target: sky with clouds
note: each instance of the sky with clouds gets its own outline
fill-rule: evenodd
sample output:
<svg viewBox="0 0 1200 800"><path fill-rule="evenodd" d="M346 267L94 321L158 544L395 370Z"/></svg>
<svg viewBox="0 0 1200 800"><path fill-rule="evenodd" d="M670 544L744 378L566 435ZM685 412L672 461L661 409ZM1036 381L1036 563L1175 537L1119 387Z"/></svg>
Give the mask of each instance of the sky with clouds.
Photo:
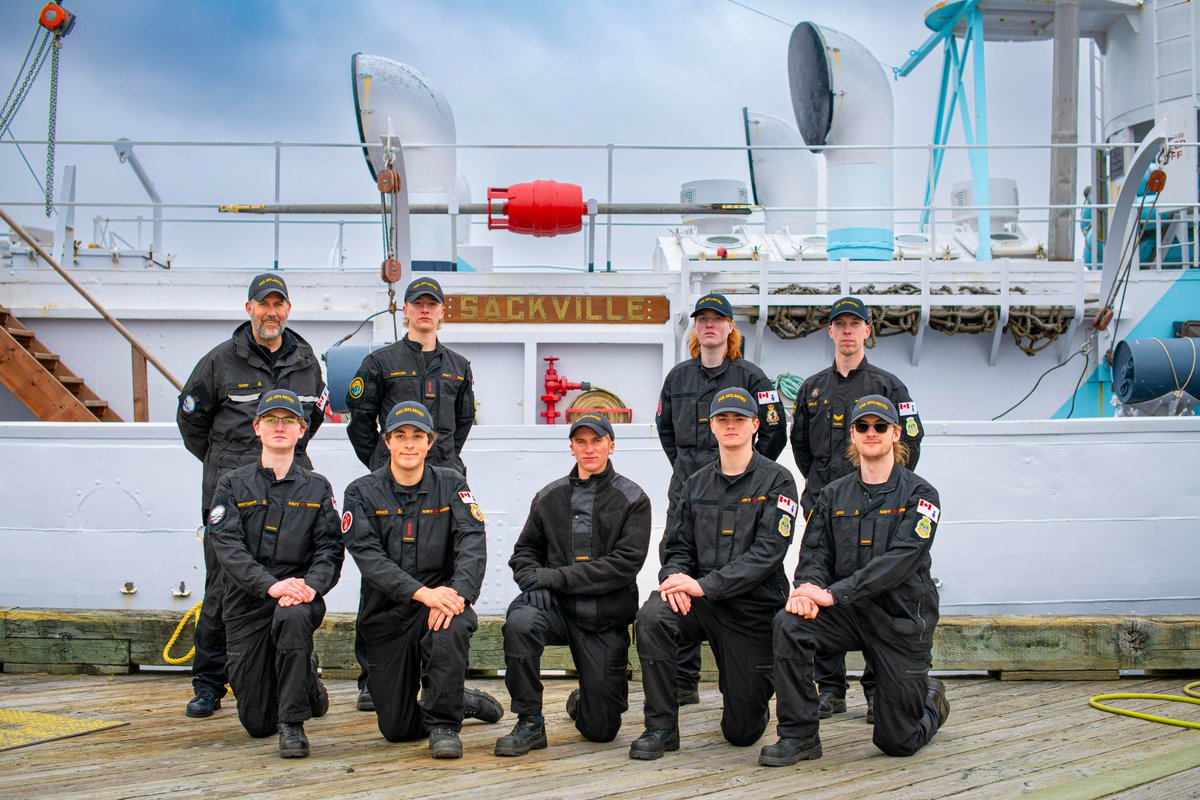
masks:
<svg viewBox="0 0 1200 800"><path fill-rule="evenodd" d="M792 120L787 73L787 43L793 24L807 19L846 32L868 47L890 73L928 34L922 20L931 0L808 2L746 0L754 11L728 0L521 2L382 0L332 4L314 0L162 3L145 0L66 0L79 19L62 50L57 134L60 140L357 142L350 73L351 55L360 51L394 58L419 68L448 97L462 143L741 145L743 106ZM270 202L273 194L273 151L268 147L187 149L139 146L138 154L167 202L208 204ZM987 49L991 141L1011 145L1049 140L1051 45L989 43ZM682 181L705 177L748 179L744 153L618 153L613 199L619 202L672 202ZM581 183L586 197L605 198L604 154L467 151L458 160L480 202L488 187L544 177ZM282 193L284 202L372 202L378 197L358 150L301 149L284 151ZM270 266L272 242L269 226L168 225L165 241L178 266ZM78 165L78 200L140 203L146 199L129 168L119 164L111 148L61 145L56 163ZM895 139L898 144L927 144L931 136L941 53L928 58L912 76L892 83L896 108ZM579 236L542 241L476 229L474 240L497 246L496 260L578 265L583 252ZM0 82L8 86L34 33L40 2L0 2ZM1045 152L997 155L992 174L1018 177L1024 201L1046 202L1048 157ZM283 266L324 266L333 238L332 227L307 225L285 229ZM35 201L40 190L7 136L0 146L0 201ZM11 128L17 139L45 139L48 65ZM896 203L917 205L924 189L925 155L897 156ZM652 247L643 228L617 236L617 266L648 268ZM349 263L375 268L381 256L378 229L360 225L348 238ZM92 216L131 217L136 210L80 209L76 239L92 240ZM948 157L941 194L969 173L962 153ZM18 221L52 228L38 208L13 207ZM37 176L45 171L45 146L22 146ZM168 216L213 220L211 211L180 211ZM130 240L133 226L113 223Z"/></svg>

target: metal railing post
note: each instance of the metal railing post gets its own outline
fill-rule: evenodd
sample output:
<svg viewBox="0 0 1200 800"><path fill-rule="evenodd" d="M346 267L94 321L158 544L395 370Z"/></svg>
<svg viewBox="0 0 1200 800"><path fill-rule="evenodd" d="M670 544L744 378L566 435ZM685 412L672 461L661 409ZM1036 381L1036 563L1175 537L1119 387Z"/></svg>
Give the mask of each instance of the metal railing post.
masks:
<svg viewBox="0 0 1200 800"><path fill-rule="evenodd" d="M281 148L283 144L279 141L274 141L275 154L274 169L274 203L279 204L281 196ZM280 266L280 215L275 213L273 226L274 230L273 268L277 270Z"/></svg>
<svg viewBox="0 0 1200 800"><path fill-rule="evenodd" d="M613 166L614 146L611 142L606 145L607 155L607 201L609 204L613 203ZM606 271L612 272L612 214L606 215Z"/></svg>

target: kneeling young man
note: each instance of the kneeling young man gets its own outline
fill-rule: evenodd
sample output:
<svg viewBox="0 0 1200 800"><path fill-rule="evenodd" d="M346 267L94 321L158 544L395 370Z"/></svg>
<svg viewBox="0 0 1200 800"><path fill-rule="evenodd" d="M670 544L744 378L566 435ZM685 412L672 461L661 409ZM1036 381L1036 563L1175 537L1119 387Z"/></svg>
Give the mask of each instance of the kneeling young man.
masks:
<svg viewBox="0 0 1200 800"><path fill-rule="evenodd" d="M324 715L328 708L328 696L318 677L313 635L326 614L323 598L338 581L344 556L332 488L325 478L295 462L295 448L307 427L300 399L291 391L279 389L263 394L252 426L262 445L260 461L225 473L218 481L208 519L207 534L224 573L223 620L227 631L228 675L236 698L239 719L252 737L264 737L278 731L281 758L298 758L310 755L303 722Z"/></svg>
<svg viewBox="0 0 1200 800"><path fill-rule="evenodd" d="M544 487L535 497L509 563L521 593L509 606L503 630L507 688L518 720L512 732L496 741L497 756L518 756L547 746L542 708L541 655L547 644L569 645L581 685L571 693L566 709L581 734L591 741L608 742L615 738L627 707L629 628L637 611L637 575L647 556L652 512L648 498L638 485L616 472L609 459L615 448L613 427L604 416L591 412L580 415L569 429L569 448L577 463L569 475Z"/></svg>
<svg viewBox="0 0 1200 800"><path fill-rule="evenodd" d="M495 723L504 711L496 700L484 692L464 689L470 639L478 624L471 605L478 598L486 564L484 517L462 474L454 469L426 465L426 458L436 437L427 407L417 402L396 403L386 419L384 441L391 457L381 468L349 484L340 528L363 578L358 626L364 641L368 665L368 685L383 736L390 741L411 741L428 735L433 758L460 758L463 750L458 733L465 716ZM424 700L418 703L418 691L424 682Z"/></svg>
<svg viewBox="0 0 1200 800"><path fill-rule="evenodd" d="M677 655L682 644L708 640L717 663L723 703L722 730L727 742L746 747L758 741L768 722L772 683L771 621L787 599L787 584L782 564L795 527L798 508L796 485L788 470L754 450L754 437L759 427L758 406L747 389L736 387L720 390L709 407L710 426L719 446L718 460L700 469L685 481L677 509L668 526L659 586L637 613L635 632L644 685L646 731L631 744L630 758L650 760L679 747L676 683Z"/></svg>
<svg viewBox="0 0 1200 800"><path fill-rule="evenodd" d="M950 713L942 681L928 677L939 598L930 574L930 550L940 515L937 490L907 468L896 406L884 396L868 395L857 402L851 415L849 458L857 471L828 484L819 495L806 528L792 593L774 623L775 677L779 742L761 749L760 765L783 766L820 757L819 700L814 681L814 655L823 652L861 650L877 674L873 741L886 755L910 756L931 740Z"/></svg>

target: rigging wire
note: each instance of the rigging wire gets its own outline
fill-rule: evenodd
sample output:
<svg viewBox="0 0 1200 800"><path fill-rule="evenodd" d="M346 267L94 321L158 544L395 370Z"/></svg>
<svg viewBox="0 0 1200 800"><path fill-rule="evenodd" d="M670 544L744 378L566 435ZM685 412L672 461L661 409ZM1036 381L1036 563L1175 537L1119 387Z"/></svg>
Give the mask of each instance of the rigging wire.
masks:
<svg viewBox="0 0 1200 800"><path fill-rule="evenodd" d="M998 420L1005 416L1027 400L1036 390L1044 378L1052 372L1065 366L1078 355L1085 355L1085 364L1086 366L1087 354L1091 348L1090 340L1075 351L1065 360L1061 363L1051 367L1042 373L1028 393L1012 406L1000 414L992 418L992 422Z"/></svg>
<svg viewBox="0 0 1200 800"><path fill-rule="evenodd" d="M726 0L734 5L784 25L790 29L795 26L792 24L759 10L737 0Z"/></svg>

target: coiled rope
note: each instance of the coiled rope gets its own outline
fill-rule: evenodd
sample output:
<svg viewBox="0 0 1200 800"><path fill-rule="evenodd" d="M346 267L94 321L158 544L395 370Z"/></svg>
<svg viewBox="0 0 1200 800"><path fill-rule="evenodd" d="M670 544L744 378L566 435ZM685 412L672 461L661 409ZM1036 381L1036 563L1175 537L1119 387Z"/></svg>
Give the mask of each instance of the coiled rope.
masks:
<svg viewBox="0 0 1200 800"><path fill-rule="evenodd" d="M199 623L200 612L203 601L196 603L181 619L163 651L163 659L170 665L181 665L192 659L195 653L195 648L194 644L186 654L178 658L170 656L170 651L181 634L190 618L194 617L197 624Z"/></svg>
<svg viewBox="0 0 1200 800"><path fill-rule="evenodd" d="M1159 723L1200 730L1200 722L1193 722L1135 711L1105 704L1105 701L1133 699L1179 702L1200 705L1200 693L1195 690L1200 686L1200 680L1183 686L1185 696L1155 693L1112 693L1093 696L1089 701L1090 706L1102 711Z"/></svg>

